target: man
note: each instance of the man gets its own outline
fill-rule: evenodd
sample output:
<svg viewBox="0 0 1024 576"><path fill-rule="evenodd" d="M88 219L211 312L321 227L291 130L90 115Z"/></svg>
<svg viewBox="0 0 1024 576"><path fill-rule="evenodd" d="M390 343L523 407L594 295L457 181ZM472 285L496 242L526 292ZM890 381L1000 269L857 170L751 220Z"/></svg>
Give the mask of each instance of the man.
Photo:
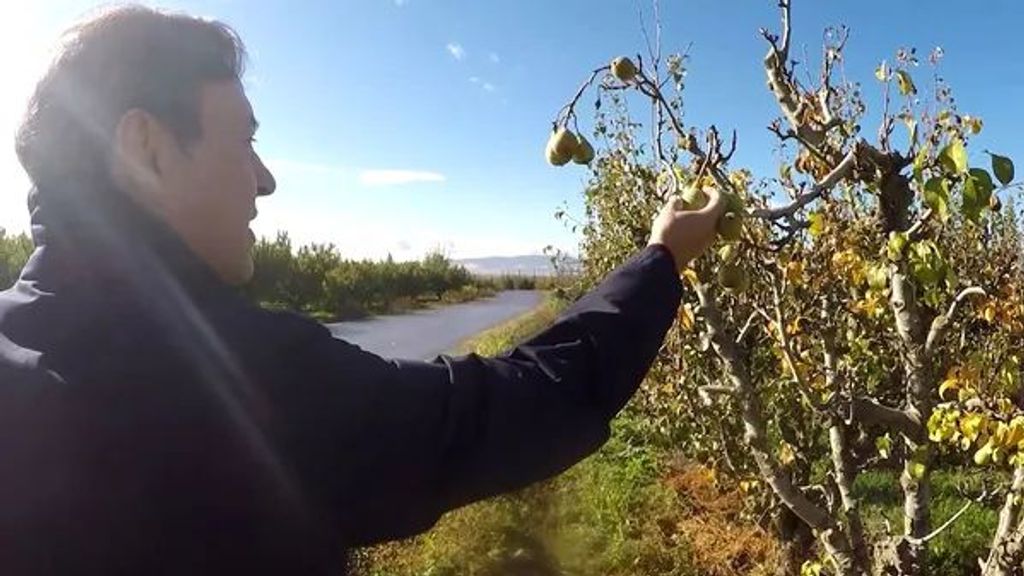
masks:
<svg viewBox="0 0 1024 576"><path fill-rule="evenodd" d="M655 220L649 244L540 334L497 359L441 357L432 362L387 361L334 338L318 323L297 315L265 311L246 302L233 288L252 276L250 220L256 216L255 199L275 192L275 181L252 147L256 122L239 80L245 55L237 35L221 23L126 6L99 15L69 31L53 64L37 85L15 145L33 185L29 201L36 249L15 286L0 295L0 570L5 574L339 574L348 548L424 532L446 511L555 475L594 451L608 438L609 422L633 394L657 353L680 300L678 269L710 244L721 207L716 194L702 211L683 213L673 202Z"/></svg>

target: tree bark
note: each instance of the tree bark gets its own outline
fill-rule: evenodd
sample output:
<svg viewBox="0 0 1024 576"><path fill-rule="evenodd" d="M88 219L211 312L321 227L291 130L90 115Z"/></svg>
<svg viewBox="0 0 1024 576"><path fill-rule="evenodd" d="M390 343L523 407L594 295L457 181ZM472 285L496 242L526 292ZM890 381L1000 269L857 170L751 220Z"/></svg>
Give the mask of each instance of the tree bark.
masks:
<svg viewBox="0 0 1024 576"><path fill-rule="evenodd" d="M930 530L930 501L931 491L930 480L932 449L927 439L914 438L903 435L906 453L900 482L904 493L904 545L898 546L900 573L909 575L920 574L924 571L927 560L927 543L921 540ZM892 289L891 304L895 314L897 328L902 344L902 352L907 382L906 411L916 422L926 422L932 411L931 380L931 365L925 350L925 333L917 305L914 290L903 270L894 266L891 283Z"/></svg>
<svg viewBox="0 0 1024 576"><path fill-rule="evenodd" d="M1019 467L1015 469L1011 487L1000 513L998 526L994 536L989 556L983 567L982 576L1021 576L1024 572L1024 517L1022 510L1024 503L1024 468Z"/></svg>

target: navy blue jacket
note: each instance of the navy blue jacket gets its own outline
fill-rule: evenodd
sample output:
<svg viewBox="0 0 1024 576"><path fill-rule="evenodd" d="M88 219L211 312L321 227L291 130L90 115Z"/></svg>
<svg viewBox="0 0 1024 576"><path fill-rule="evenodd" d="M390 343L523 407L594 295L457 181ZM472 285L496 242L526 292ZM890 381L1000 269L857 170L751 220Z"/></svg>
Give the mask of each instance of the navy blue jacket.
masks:
<svg viewBox="0 0 1024 576"><path fill-rule="evenodd" d="M596 450L609 436L609 422L636 390L655 357L680 301L681 285L670 254L660 245L639 252L560 316L554 325L498 358L442 356L431 362L386 360L333 337L325 327L300 315L262 310L219 281L170 230L117 193L78 191L62 194L33 193L30 204L36 249L15 286L0 294L0 574L340 574L347 548L412 535L430 528L445 511L553 476Z"/></svg>

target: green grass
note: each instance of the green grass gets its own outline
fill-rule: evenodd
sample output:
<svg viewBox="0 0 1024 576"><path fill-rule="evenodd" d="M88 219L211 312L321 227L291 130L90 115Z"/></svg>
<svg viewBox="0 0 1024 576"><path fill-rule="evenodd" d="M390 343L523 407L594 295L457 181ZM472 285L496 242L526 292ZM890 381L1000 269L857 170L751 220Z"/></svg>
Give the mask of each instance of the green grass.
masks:
<svg viewBox="0 0 1024 576"><path fill-rule="evenodd" d="M567 306L566 302L557 298L549 293L538 307L520 316L492 328L462 343L456 348L456 352L460 354L474 352L483 356L495 356L530 337L553 323L560 311Z"/></svg>
<svg viewBox="0 0 1024 576"><path fill-rule="evenodd" d="M950 527L931 541L929 563L932 574L949 576L977 574L977 558L986 556L998 519L998 503L987 504L974 504ZM896 534L903 530L902 492L899 482L899 474L894 471L874 471L861 474L854 485L855 496L860 499L865 528L873 535L885 534L885 520ZM981 493L983 485L994 487L1008 483L1008 474L974 470L939 470L932 475L931 523L933 528L940 526L964 506L969 496ZM965 487L967 496L959 492Z"/></svg>

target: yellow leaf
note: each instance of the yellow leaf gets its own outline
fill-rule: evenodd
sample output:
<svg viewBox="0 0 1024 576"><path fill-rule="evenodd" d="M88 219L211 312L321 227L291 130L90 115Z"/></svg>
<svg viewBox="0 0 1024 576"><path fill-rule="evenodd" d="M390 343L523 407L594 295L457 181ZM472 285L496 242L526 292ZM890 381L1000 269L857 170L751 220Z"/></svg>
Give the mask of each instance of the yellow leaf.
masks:
<svg viewBox="0 0 1024 576"><path fill-rule="evenodd" d="M991 324L995 321L997 313L996 305L992 302L988 302L984 307L982 311L982 316L985 320L987 322Z"/></svg>
<svg viewBox="0 0 1024 576"><path fill-rule="evenodd" d="M695 315L690 304L684 304L679 309L678 316L678 320L682 328L687 331L691 331L695 324Z"/></svg>
<svg viewBox="0 0 1024 576"><path fill-rule="evenodd" d="M947 392L952 391L957 391L960 386L960 382L955 378L948 378L942 382L939 387L939 395L941 400L951 400L952 398L947 397Z"/></svg>
<svg viewBox="0 0 1024 576"><path fill-rule="evenodd" d="M686 279L692 286L697 286L699 283L699 279L696 272L692 269L688 268L681 273L682 277Z"/></svg>
<svg viewBox="0 0 1024 576"><path fill-rule="evenodd" d="M795 453L792 446L788 443L783 441L780 446L779 453L779 460L782 465L787 466L794 462L795 458Z"/></svg>
<svg viewBox="0 0 1024 576"><path fill-rule="evenodd" d="M881 64L876 68L875 75L879 81L884 82L888 80L890 75L888 66L887 62L883 60Z"/></svg>
<svg viewBox="0 0 1024 576"><path fill-rule="evenodd" d="M903 70L898 70L896 73L897 82L901 93L906 96L916 94L917 90L909 73Z"/></svg>

